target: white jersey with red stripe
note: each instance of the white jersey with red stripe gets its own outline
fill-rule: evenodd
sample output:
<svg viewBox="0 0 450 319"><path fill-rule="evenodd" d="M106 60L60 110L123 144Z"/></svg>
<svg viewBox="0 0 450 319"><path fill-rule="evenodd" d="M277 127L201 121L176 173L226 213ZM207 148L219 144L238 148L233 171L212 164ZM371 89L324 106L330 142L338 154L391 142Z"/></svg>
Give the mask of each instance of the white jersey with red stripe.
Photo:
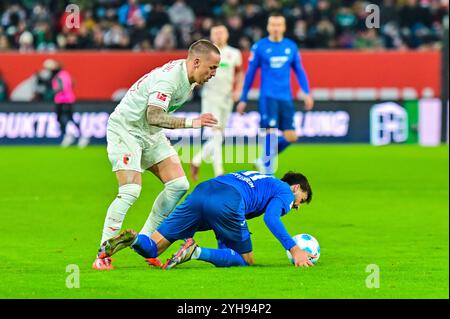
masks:
<svg viewBox="0 0 450 319"><path fill-rule="evenodd" d="M147 73L134 83L110 116L109 125L114 127L116 123L134 135L143 136L155 134L163 130L161 128L149 125L147 121L147 109L148 105L160 107L165 111L169 113L173 112L183 105L190 96L196 83L191 84L188 78L187 67L185 59L171 61L166 64Z"/></svg>

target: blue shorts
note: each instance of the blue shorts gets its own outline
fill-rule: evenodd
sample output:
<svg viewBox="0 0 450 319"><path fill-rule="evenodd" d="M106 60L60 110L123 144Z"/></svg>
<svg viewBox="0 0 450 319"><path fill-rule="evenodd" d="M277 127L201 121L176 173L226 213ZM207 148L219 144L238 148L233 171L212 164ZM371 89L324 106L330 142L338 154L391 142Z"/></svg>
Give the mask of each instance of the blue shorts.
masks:
<svg viewBox="0 0 450 319"><path fill-rule="evenodd" d="M177 240L193 237L196 231L200 231L213 230L222 248L227 247L232 249L241 254L247 253L252 251L252 245L250 235L245 217L245 208L242 196L235 188L230 185L219 182L215 180L208 180L198 185L186 198L168 217L156 230L169 241L173 242Z"/></svg>
<svg viewBox="0 0 450 319"><path fill-rule="evenodd" d="M261 117L260 126L262 128L277 128L282 131L289 130L295 130L295 125L294 121L295 111L294 105L292 100L282 100L261 96L259 102L259 112Z"/></svg>

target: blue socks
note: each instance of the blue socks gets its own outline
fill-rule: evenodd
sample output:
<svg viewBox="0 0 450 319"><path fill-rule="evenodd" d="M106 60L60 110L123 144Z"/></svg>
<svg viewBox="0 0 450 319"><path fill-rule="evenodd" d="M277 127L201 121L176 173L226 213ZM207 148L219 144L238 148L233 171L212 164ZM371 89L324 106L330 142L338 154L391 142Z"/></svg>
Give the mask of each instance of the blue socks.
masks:
<svg viewBox="0 0 450 319"><path fill-rule="evenodd" d="M243 266L247 266L247 264L240 254L229 248L225 249L217 249L203 248L202 246L200 254L197 259L205 261L213 264L217 267Z"/></svg>
<svg viewBox="0 0 450 319"><path fill-rule="evenodd" d="M134 242L131 246L131 248L137 252L137 253L145 258L156 258L157 256L157 244L149 237L147 235L139 234L136 238Z"/></svg>
<svg viewBox="0 0 450 319"><path fill-rule="evenodd" d="M205 261L213 264L218 267L243 266L247 266L247 264L240 254L229 248L221 249L200 248L200 253L197 259ZM136 238L134 243L131 246L132 249L145 258L157 258L157 246L155 242L149 237L140 233Z"/></svg>
<svg viewBox="0 0 450 319"><path fill-rule="evenodd" d="M267 132L265 138L264 152L262 160L266 169L266 174L273 174L275 170L274 165L275 158L277 154L279 154L287 148L291 143L286 140L283 136L277 136L277 132Z"/></svg>

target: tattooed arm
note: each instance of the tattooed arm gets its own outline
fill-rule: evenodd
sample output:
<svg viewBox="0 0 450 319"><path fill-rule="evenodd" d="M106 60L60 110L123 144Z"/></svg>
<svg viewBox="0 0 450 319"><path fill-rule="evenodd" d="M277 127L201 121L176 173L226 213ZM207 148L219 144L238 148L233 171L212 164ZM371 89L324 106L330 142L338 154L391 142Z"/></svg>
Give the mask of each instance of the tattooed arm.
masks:
<svg viewBox="0 0 450 319"><path fill-rule="evenodd" d="M185 128L186 120L185 118L180 118L174 117L167 113L160 107L149 105L147 108L147 120L150 125L159 127L164 128L172 129L181 128Z"/></svg>
<svg viewBox="0 0 450 319"><path fill-rule="evenodd" d="M183 128L199 128L203 126L213 126L218 123L212 114L208 113L202 114L196 119L190 119L174 117L167 113L160 107L149 105L147 108L147 120L150 125L159 127L164 128L172 129Z"/></svg>

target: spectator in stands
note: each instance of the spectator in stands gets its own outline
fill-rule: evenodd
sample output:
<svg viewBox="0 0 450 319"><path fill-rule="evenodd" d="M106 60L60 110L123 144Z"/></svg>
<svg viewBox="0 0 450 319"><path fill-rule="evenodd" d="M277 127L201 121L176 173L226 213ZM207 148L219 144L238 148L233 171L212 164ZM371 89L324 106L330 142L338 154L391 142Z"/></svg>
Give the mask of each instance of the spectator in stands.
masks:
<svg viewBox="0 0 450 319"><path fill-rule="evenodd" d="M378 36L377 32L375 28L371 28L359 32L354 41L353 46L355 49L368 50L378 50L382 48L383 47L383 43L379 36Z"/></svg>
<svg viewBox="0 0 450 319"><path fill-rule="evenodd" d="M157 35L154 42L154 48L159 51L167 51L176 49L177 45L177 39L176 41L175 31L173 26L169 24L167 24L162 27L160 31Z"/></svg>
<svg viewBox="0 0 450 319"><path fill-rule="evenodd" d="M33 32L35 42L34 45L37 51L52 51L56 50L56 44L54 40L52 30L50 24L46 21L38 21L35 25Z"/></svg>
<svg viewBox="0 0 450 319"><path fill-rule="evenodd" d="M100 49L104 48L104 33L102 28L100 25L96 25L93 30L92 33L92 41L91 48L94 49Z"/></svg>
<svg viewBox="0 0 450 319"><path fill-rule="evenodd" d="M242 29L243 26L242 19L239 15L235 15L237 16L232 16L227 19L226 24L230 34L228 42L230 46L235 47L239 47L239 42L244 35Z"/></svg>
<svg viewBox="0 0 450 319"><path fill-rule="evenodd" d="M328 18L324 18L318 22L316 29L316 34L315 32L314 38L311 42L314 48L336 48L337 44L336 45L335 35L336 31L334 26Z"/></svg>
<svg viewBox="0 0 450 319"><path fill-rule="evenodd" d="M19 52L23 53L28 52L34 51L34 44L33 46L34 40L33 35L30 31L26 30L24 30L19 36L18 42L19 48Z"/></svg>
<svg viewBox="0 0 450 319"><path fill-rule="evenodd" d="M25 21L26 17L26 12L23 7L19 4L15 3L10 5L1 16L1 26L3 26L8 34L14 33L15 32L11 30L7 30L10 28L13 29L17 26L20 21Z"/></svg>
<svg viewBox="0 0 450 319"><path fill-rule="evenodd" d="M139 51L142 50L147 50L151 49L151 35L149 31L146 26L146 21L141 17L136 19L134 26L131 28L130 35L130 41L131 49Z"/></svg>
<svg viewBox="0 0 450 319"><path fill-rule="evenodd" d="M81 28L68 30L64 27L67 15L63 6L67 1L62 2L53 0L38 1L24 0L0 1L0 50L11 49L25 51L47 51L57 49L108 49L113 48L141 50L148 50L163 26L169 24L173 26L178 49L186 49L194 40L204 36L206 27L212 23L225 22L230 31L230 43L245 50L265 33L265 24L268 14L272 11L282 11L287 19L287 34L305 48L352 48L360 45L363 38L371 33L365 33L366 7L368 3L379 5L381 22L378 37L382 39L383 46L390 49L409 48L430 48L439 47L443 32L443 17L448 15L448 1L442 0L361 0L266 0L262 1L248 0L169 0L109 0L77 1L81 8ZM149 41L143 40L142 18L150 35Z"/></svg>
<svg viewBox="0 0 450 319"><path fill-rule="evenodd" d="M192 43L190 35L193 30L193 26L195 21L195 15L193 10L188 6L184 0L176 0L173 5L169 7L168 12L169 17L172 24L174 24L176 28L180 34L180 41L179 45L185 48L187 47Z"/></svg>
<svg viewBox="0 0 450 319"><path fill-rule="evenodd" d="M3 78L2 72L0 70L0 102L5 101L7 100L8 96L7 88L6 83Z"/></svg>
<svg viewBox="0 0 450 319"><path fill-rule="evenodd" d="M0 52L2 51L6 51L10 49L9 41L8 40L7 36L3 33L2 32L0 27Z"/></svg>
<svg viewBox="0 0 450 319"><path fill-rule="evenodd" d="M104 34L104 44L106 48L111 49L127 49L129 46L129 37L125 29L119 24L115 22L114 22Z"/></svg>
<svg viewBox="0 0 450 319"><path fill-rule="evenodd" d="M139 4L139 0L128 0L127 3L122 5L118 10L118 15L119 23L125 26L133 26L140 22L138 21L144 19L144 23L147 20L149 8L143 4Z"/></svg>
<svg viewBox="0 0 450 319"><path fill-rule="evenodd" d="M224 17L227 18L239 15L241 10L239 0L226 0L222 6L221 10L223 14Z"/></svg>
<svg viewBox="0 0 450 319"><path fill-rule="evenodd" d="M166 11L164 6L161 1L156 1L149 15L149 17L147 23L147 27L149 27L152 34L156 36L157 32L158 31L166 24L170 24L170 20L169 16Z"/></svg>

